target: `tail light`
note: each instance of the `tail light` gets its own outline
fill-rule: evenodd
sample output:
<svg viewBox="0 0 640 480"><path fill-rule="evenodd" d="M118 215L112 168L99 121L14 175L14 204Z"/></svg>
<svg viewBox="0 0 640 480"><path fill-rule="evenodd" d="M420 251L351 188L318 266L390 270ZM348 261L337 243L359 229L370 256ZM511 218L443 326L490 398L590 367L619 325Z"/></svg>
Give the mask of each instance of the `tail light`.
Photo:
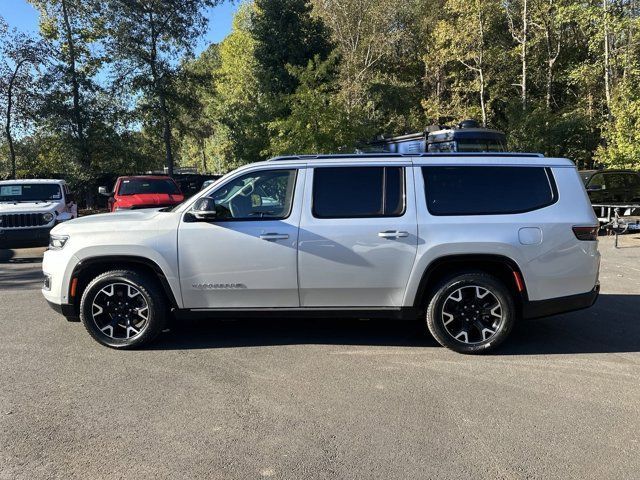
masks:
<svg viewBox="0 0 640 480"><path fill-rule="evenodd" d="M578 240L587 241L596 241L598 237L598 233L599 227L598 225L594 226L576 226L572 227L573 232Z"/></svg>

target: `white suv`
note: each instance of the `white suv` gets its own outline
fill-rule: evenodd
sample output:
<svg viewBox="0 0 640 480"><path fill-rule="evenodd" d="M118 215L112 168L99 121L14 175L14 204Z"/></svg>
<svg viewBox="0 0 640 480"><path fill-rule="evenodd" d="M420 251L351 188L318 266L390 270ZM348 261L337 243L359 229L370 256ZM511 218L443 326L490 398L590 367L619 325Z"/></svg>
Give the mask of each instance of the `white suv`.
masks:
<svg viewBox="0 0 640 480"><path fill-rule="evenodd" d="M0 248L21 248L41 246L46 246L49 241L49 233L56 224L77 217L77 205L64 180L48 179L21 179L0 181Z"/></svg>
<svg viewBox="0 0 640 480"><path fill-rule="evenodd" d="M439 344L464 353L488 351L504 341L519 318L531 318L592 306L598 295L597 221L575 166L570 160L522 154L425 154L413 155L379 155L330 155L282 157L249 165L232 172L187 201L173 208L130 211L81 218L55 227L43 264L45 279L43 294L51 305L69 319L80 319L95 340L112 348L137 347L155 339L169 317L264 315L334 315L358 317L422 318Z"/></svg>

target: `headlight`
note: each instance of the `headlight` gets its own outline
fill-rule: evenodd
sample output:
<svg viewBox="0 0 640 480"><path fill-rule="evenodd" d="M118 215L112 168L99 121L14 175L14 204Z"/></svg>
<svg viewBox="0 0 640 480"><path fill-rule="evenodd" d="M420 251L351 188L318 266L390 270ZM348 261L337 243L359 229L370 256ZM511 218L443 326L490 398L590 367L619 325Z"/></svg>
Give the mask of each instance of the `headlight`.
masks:
<svg viewBox="0 0 640 480"><path fill-rule="evenodd" d="M44 213L42 219L47 223L51 222L54 218L54 215L51 213Z"/></svg>
<svg viewBox="0 0 640 480"><path fill-rule="evenodd" d="M49 249L52 250L58 250L62 249L65 245L69 238L69 236L63 235L50 235Z"/></svg>

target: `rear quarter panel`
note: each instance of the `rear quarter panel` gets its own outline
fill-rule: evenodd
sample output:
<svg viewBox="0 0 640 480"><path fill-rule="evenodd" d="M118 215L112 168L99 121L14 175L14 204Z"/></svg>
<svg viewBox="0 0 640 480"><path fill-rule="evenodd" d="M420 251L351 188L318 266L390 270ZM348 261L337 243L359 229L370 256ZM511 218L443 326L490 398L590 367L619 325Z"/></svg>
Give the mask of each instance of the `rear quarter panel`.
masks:
<svg viewBox="0 0 640 480"><path fill-rule="evenodd" d="M442 257L453 255L480 254L501 255L513 260L521 270L530 300L539 300L585 293L593 288L597 280L599 261L597 242L578 241L572 230L573 225L596 225L596 219L581 180L574 167L553 167L552 171L558 188L558 198L555 204L535 211L517 214L495 215L433 216L428 211L424 194L424 181L420 167L415 167L414 176L416 184L418 216L418 251L404 301L405 306L412 306L423 274L432 262ZM519 234L521 228L541 230L541 242L524 245Z"/></svg>

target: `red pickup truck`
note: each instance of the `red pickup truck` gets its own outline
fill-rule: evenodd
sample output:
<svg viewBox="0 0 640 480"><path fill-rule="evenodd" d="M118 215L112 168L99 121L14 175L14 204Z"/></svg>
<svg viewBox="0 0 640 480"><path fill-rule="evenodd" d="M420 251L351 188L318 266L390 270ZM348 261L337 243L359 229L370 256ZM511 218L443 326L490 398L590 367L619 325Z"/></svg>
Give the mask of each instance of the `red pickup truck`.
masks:
<svg viewBox="0 0 640 480"><path fill-rule="evenodd" d="M99 193L109 197L108 203L109 211L113 212L118 210L131 209L154 208L172 206L182 202L184 200L184 196L176 182L172 178L165 176L127 176L118 178L112 192L108 191L106 187L99 187Z"/></svg>

